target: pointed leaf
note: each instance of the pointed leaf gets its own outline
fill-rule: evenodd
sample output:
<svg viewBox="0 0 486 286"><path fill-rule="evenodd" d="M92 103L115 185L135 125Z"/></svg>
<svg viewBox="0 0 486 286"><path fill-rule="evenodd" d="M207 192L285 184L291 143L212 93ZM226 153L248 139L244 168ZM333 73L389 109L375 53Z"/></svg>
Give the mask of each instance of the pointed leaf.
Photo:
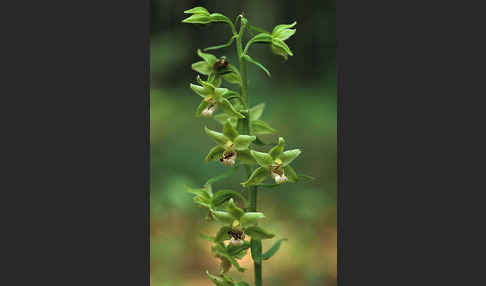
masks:
<svg viewBox="0 0 486 286"><path fill-rule="evenodd" d="M240 220L240 219L245 213L244 211L235 204L233 199L231 198L229 201L227 208L228 211L235 219Z"/></svg>
<svg viewBox="0 0 486 286"><path fill-rule="evenodd" d="M208 192L207 188L203 188L195 189L190 187L186 185L185 186L185 187L188 192L200 197L210 200L212 196L212 194Z"/></svg>
<svg viewBox="0 0 486 286"><path fill-rule="evenodd" d="M295 26L297 23L295 20L293 23L289 24L280 24L275 27L274 28L272 32L272 35L276 33L285 29L289 29Z"/></svg>
<svg viewBox="0 0 486 286"><path fill-rule="evenodd" d="M263 254L263 260L267 260L271 258L279 249L281 245L282 242L288 240L285 238L278 240L270 249Z"/></svg>
<svg viewBox="0 0 486 286"><path fill-rule="evenodd" d="M307 180L307 182L309 182L315 180L315 178L311 176L300 174L298 176L299 178L303 178Z"/></svg>
<svg viewBox="0 0 486 286"><path fill-rule="evenodd" d="M252 240L260 240L273 238L275 235L269 232L258 226L252 226L245 229L245 233L252 237Z"/></svg>
<svg viewBox="0 0 486 286"><path fill-rule="evenodd" d="M218 13L212 13L210 16L212 22L224 22L230 24L230 23L232 24L231 20L227 18L227 17L222 14Z"/></svg>
<svg viewBox="0 0 486 286"><path fill-rule="evenodd" d="M212 184L216 182L220 181L229 177L235 174L239 167L239 165L235 165L235 166L225 173L222 174L211 178L205 183L208 184Z"/></svg>
<svg viewBox="0 0 486 286"><path fill-rule="evenodd" d="M222 98L220 102L220 104L222 108L228 115L233 116L240 118L245 118L245 116L236 110L233 106L227 99L223 98Z"/></svg>
<svg viewBox="0 0 486 286"><path fill-rule="evenodd" d="M251 129L253 133L258 134L271 134L276 133L276 130L268 125L267 123L261 120L252 120L251 123Z"/></svg>
<svg viewBox="0 0 486 286"><path fill-rule="evenodd" d="M288 38L294 34L296 30L294 29L289 29L293 27L298 23L295 21L291 24L282 24L278 25L274 28L272 32L272 36L277 38L283 41L287 40Z"/></svg>
<svg viewBox="0 0 486 286"><path fill-rule="evenodd" d="M278 158L282 153L285 147L285 142L284 138L280 137L279 136L279 140L278 144L269 151L269 155L274 159Z"/></svg>
<svg viewBox="0 0 486 286"><path fill-rule="evenodd" d="M212 212L217 221L218 221L224 224L231 225L235 219L232 215L225 211L217 211L213 210Z"/></svg>
<svg viewBox="0 0 486 286"><path fill-rule="evenodd" d="M237 36L232 36L229 41L225 44L214 46L209 47L204 49L204 51L215 50L231 46L231 45L236 37Z"/></svg>
<svg viewBox="0 0 486 286"><path fill-rule="evenodd" d="M205 126L205 131L207 135L213 139L216 143L221 145L225 145L229 140L226 136L221 133L211 130L206 127Z"/></svg>
<svg viewBox="0 0 486 286"><path fill-rule="evenodd" d="M255 170L251 175L250 178L246 181L241 183L242 186L245 187L259 184L263 182L269 175L270 177L270 170L263 167L260 167L256 169Z"/></svg>
<svg viewBox="0 0 486 286"><path fill-rule="evenodd" d="M234 139L235 149L238 150L247 150L249 146L256 138L256 136L243 135L239 135Z"/></svg>
<svg viewBox="0 0 486 286"><path fill-rule="evenodd" d="M231 71L232 72L224 75L223 74L223 79L230 83L236 84L240 84L241 82L241 80L239 72L233 65L228 65L228 66Z"/></svg>
<svg viewBox="0 0 486 286"><path fill-rule="evenodd" d="M240 272L244 272L246 269L240 266L236 259L228 254L224 252L218 252L221 256L229 260L236 269ZM227 284L230 285L234 285L232 284Z"/></svg>
<svg viewBox="0 0 486 286"><path fill-rule="evenodd" d="M250 46L254 43L259 43L257 42L264 43L271 43L272 41L272 35L268 33L260 33L258 34L249 40L245 47L244 54L246 54Z"/></svg>
<svg viewBox="0 0 486 286"><path fill-rule="evenodd" d="M208 90L201 86L195 85L191 83L190 86L191 89L203 98L205 98L208 94Z"/></svg>
<svg viewBox="0 0 486 286"><path fill-rule="evenodd" d="M202 52L199 48L196 53L207 63L210 70L212 70L212 66L218 61L217 57L211 54Z"/></svg>
<svg viewBox="0 0 486 286"><path fill-rule="evenodd" d="M217 286L233 286L233 284L231 284L222 279L221 277L210 274L207 270L206 273L206 274L211 281Z"/></svg>
<svg viewBox="0 0 486 286"><path fill-rule="evenodd" d="M242 227L246 227L254 225L256 225L259 219L261 219L265 217L263 213L259 212L247 212L240 218L240 222L242 226Z"/></svg>
<svg viewBox="0 0 486 286"><path fill-rule="evenodd" d="M287 59L287 55L293 56L293 54L287 44L281 40L277 38L273 38L272 41L272 51L273 51L279 55L283 56L286 60Z"/></svg>
<svg viewBox="0 0 486 286"><path fill-rule="evenodd" d="M259 119L263 113L265 107L265 103L261 103L259 104L254 106L249 110L250 114L250 119L251 121Z"/></svg>
<svg viewBox="0 0 486 286"><path fill-rule="evenodd" d="M281 31L280 31L273 36L279 39L279 40L284 41L291 37L291 36L295 34L296 30L297 29L285 29Z"/></svg>
<svg viewBox="0 0 486 286"><path fill-rule="evenodd" d="M217 145L211 149L205 158L205 161L209 162L212 161L217 161L222 157L225 150L225 148L219 145Z"/></svg>
<svg viewBox="0 0 486 286"><path fill-rule="evenodd" d="M209 16L210 14L206 8L199 6L191 9L187 10L184 11L185 14L201 14Z"/></svg>
<svg viewBox="0 0 486 286"><path fill-rule="evenodd" d="M224 125L223 130L223 134L232 141L234 141L237 137L239 135L236 129L232 126L230 122L227 121Z"/></svg>
<svg viewBox="0 0 486 286"><path fill-rule="evenodd" d="M199 61L197 62L192 64L191 67L194 71L198 72L204 75L209 75L212 71L208 64L204 61Z"/></svg>
<svg viewBox="0 0 486 286"><path fill-rule="evenodd" d="M251 150L251 154L258 164L263 167L267 168L273 164L273 159L269 154L262 152Z"/></svg>
<svg viewBox="0 0 486 286"><path fill-rule="evenodd" d="M298 149L292 149L294 150L289 150L284 152L277 157L281 160L282 160L282 164L283 166L287 166L289 164L298 157L301 153L302 152Z"/></svg>
<svg viewBox="0 0 486 286"><path fill-rule="evenodd" d="M208 101L203 100L199 105L196 110L196 113L195 113L197 117L200 117L202 113L202 111L211 105Z"/></svg>
<svg viewBox="0 0 486 286"><path fill-rule="evenodd" d="M248 23L247 28L249 30L250 30L260 33L272 34L271 33L263 29L256 26L250 25Z"/></svg>
<svg viewBox="0 0 486 286"><path fill-rule="evenodd" d="M248 55L244 55L243 58L249 62L256 65L264 71L268 77L271 77L270 73L263 65L252 58Z"/></svg>
<svg viewBox="0 0 486 286"><path fill-rule="evenodd" d="M204 197L195 196L194 198L193 196L193 201L197 204L198 204L203 207L206 208L210 209L211 207L211 205L210 200L203 198Z"/></svg>
<svg viewBox="0 0 486 286"><path fill-rule="evenodd" d="M211 22L211 20L209 16L200 14L194 14L189 17L185 19L182 21L183 23L198 24L207 24Z"/></svg>
<svg viewBox="0 0 486 286"><path fill-rule="evenodd" d="M231 198L237 198L242 202L245 207L249 206L247 200L244 196L237 192L232 190L220 190L213 195L212 202L213 206L216 207L222 204Z"/></svg>
<svg viewBox="0 0 486 286"><path fill-rule="evenodd" d="M239 259L243 258L246 255L247 251L246 251L249 247L250 249L250 244L248 241L244 241L242 245L236 245L230 244L227 246L227 250L228 254Z"/></svg>
<svg viewBox="0 0 486 286"><path fill-rule="evenodd" d="M215 119L215 120L224 125L226 122L231 116L225 113L220 113L212 117Z"/></svg>
<svg viewBox="0 0 486 286"><path fill-rule="evenodd" d="M294 183L298 182L299 178L299 177L294 170L290 165L288 165L283 168L285 174L288 179L289 182Z"/></svg>

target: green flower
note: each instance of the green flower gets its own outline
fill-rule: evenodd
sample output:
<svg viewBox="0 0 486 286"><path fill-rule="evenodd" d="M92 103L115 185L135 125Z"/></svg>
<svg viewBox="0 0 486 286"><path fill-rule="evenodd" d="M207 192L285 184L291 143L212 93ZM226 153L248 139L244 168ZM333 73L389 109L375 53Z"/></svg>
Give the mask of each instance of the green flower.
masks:
<svg viewBox="0 0 486 286"><path fill-rule="evenodd" d="M190 84L191 89L203 98L203 99L198 107L196 112L196 116L204 116L211 117L216 110L219 106L228 114L240 118L245 118L242 114L236 110L227 98L238 93L229 90L226 88L220 88L216 87L211 83L202 81L198 75L197 80L201 85Z"/></svg>
<svg viewBox="0 0 486 286"><path fill-rule="evenodd" d="M296 29L290 29L298 23L294 22L291 24L284 24L276 26L273 30L272 33L271 48L272 52L283 57L286 61L289 56L293 56L292 52L284 41L296 33Z"/></svg>
<svg viewBox="0 0 486 286"><path fill-rule="evenodd" d="M298 176L291 166L289 164L300 155L301 151L298 149L289 150L284 152L285 141L281 136L279 139L279 144L274 147L268 153L258 152L251 149L251 154L256 161L260 166L254 171L246 182L240 183L245 187L260 184L269 176L273 178L277 184L284 183L288 181L294 183L298 181Z"/></svg>
<svg viewBox="0 0 486 286"><path fill-rule="evenodd" d="M265 217L263 213L259 212L247 212L236 205L231 198L226 205L224 210L212 210L212 214L217 221L223 224L216 235L215 242L219 242L227 240L230 240L230 244L237 245L241 245L246 235L248 235L257 240L273 238L274 234L270 233L262 228L257 226L259 220Z"/></svg>
<svg viewBox="0 0 486 286"><path fill-rule="evenodd" d="M230 83L236 84L240 84L240 75L238 69L234 66L228 63L227 59L224 56L218 59L217 57L213 55L208 53L203 53L199 48L197 53L203 60L192 64L192 69L196 71L201 74L206 75L211 83L217 87L221 84L221 77L225 80Z"/></svg>
<svg viewBox="0 0 486 286"><path fill-rule="evenodd" d="M228 121L223 128L223 133L216 132L205 127L206 134L214 140L218 145L211 149L206 157L206 161L214 161L219 160L224 165L234 165L238 156L240 158L240 162L244 164L253 164L255 161L248 150L249 144L256 139L256 136L240 135L232 125Z"/></svg>

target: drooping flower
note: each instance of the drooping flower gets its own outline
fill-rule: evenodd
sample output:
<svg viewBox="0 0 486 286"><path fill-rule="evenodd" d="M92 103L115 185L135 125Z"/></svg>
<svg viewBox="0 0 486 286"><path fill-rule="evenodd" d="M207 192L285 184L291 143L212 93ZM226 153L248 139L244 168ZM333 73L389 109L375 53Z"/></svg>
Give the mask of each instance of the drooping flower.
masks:
<svg viewBox="0 0 486 286"><path fill-rule="evenodd" d="M282 56L286 61L289 56L293 56L292 52L285 42L289 38L296 32L296 29L289 29L295 26L298 22L294 22L291 24L284 24L278 25L273 29L272 34L271 49L274 54Z"/></svg>
<svg viewBox="0 0 486 286"><path fill-rule="evenodd" d="M289 164L300 155L301 151L298 149L289 150L284 152L285 140L280 136L278 145L274 147L267 153L251 150L251 154L256 161L260 166L251 174L247 181L240 183L245 187L260 184L269 176L273 178L276 184L281 184L288 181L294 183L298 181L298 176L291 166Z"/></svg>
<svg viewBox="0 0 486 286"><path fill-rule="evenodd" d="M229 115L234 116L238 118L244 118L245 116L236 110L232 104L227 98L236 94L237 96L237 93L226 88L219 88L208 82L202 81L198 75L197 80L201 85L189 84L192 90L203 98L202 102L201 102L196 111L196 116L204 116L211 117L220 106L223 111Z"/></svg>
<svg viewBox="0 0 486 286"><path fill-rule="evenodd" d="M256 139L256 136L240 135L234 127L228 121L223 128L223 133L217 132L209 129L205 127L206 134L214 140L218 144L211 149L206 157L206 161L220 161L224 165L229 166L235 164L237 158L240 158L240 162L244 164L251 164L255 162L248 149L250 143Z"/></svg>
<svg viewBox="0 0 486 286"><path fill-rule="evenodd" d="M223 79L230 83L236 84L240 84L240 80L241 81L239 72L237 68L228 62L228 60L223 56L218 59L217 57L211 54L202 52L199 48L197 53L203 60L192 64L192 69L203 75L208 76L208 82L212 83L215 87L219 87L221 83L221 79Z"/></svg>

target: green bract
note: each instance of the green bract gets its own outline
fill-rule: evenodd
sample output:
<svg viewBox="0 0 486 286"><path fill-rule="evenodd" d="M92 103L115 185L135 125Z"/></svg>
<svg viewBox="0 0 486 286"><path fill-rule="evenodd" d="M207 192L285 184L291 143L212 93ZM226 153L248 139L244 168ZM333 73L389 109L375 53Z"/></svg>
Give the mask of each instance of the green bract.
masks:
<svg viewBox="0 0 486 286"><path fill-rule="evenodd" d="M204 116L211 117L216 110L221 107L225 113L240 118L244 118L244 116L234 108L232 104L227 98L233 95L238 95L237 93L226 88L219 88L208 82L202 81L198 75L197 80L201 85L190 84L190 88L196 93L202 97L203 99L198 107L196 111L196 116Z"/></svg>
<svg viewBox="0 0 486 286"><path fill-rule="evenodd" d="M260 184L269 176L273 178L277 184L285 183L287 181L294 183L298 181L298 176L289 164L300 155L301 151L298 149L289 150L284 152L285 140L280 136L278 145L274 147L267 153L251 150L251 154L260 167L254 170L249 179L241 184L245 187Z"/></svg>

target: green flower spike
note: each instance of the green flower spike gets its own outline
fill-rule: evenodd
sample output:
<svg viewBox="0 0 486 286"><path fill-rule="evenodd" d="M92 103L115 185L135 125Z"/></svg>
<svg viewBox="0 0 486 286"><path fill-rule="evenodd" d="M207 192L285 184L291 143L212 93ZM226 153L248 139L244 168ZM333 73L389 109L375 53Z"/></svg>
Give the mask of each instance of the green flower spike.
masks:
<svg viewBox="0 0 486 286"><path fill-rule="evenodd" d="M226 98L238 93L229 90L226 88L220 88L216 87L211 83L202 81L198 75L197 80L201 85L190 84L191 89L203 98L202 101L198 107L196 112L196 116L201 116L211 117L220 105L223 110L226 114L240 118L244 118L244 116L234 108L230 101Z"/></svg>
<svg viewBox="0 0 486 286"><path fill-rule="evenodd" d="M254 171L246 182L240 183L245 187L260 184L270 175L275 181L277 185L288 181L294 183L298 181L298 176L291 166L289 164L300 155L301 151L298 149L289 150L284 152L285 140L280 136L278 145L274 146L268 153L258 152L251 149L251 154L260 166Z"/></svg>
<svg viewBox="0 0 486 286"><path fill-rule="evenodd" d="M224 56L218 59L217 57L211 54L202 52L199 48L197 54L204 60L192 64L192 69L196 71L201 74L208 76L208 79L212 79L209 81L217 87L221 84L221 77L225 80L230 83L236 84L240 84L240 75L238 69L234 66L228 63L227 59Z"/></svg>
<svg viewBox="0 0 486 286"><path fill-rule="evenodd" d="M284 41L296 33L296 29L289 29L295 26L298 22L294 22L291 24L285 24L279 25L274 28L272 32L271 49L274 54L282 56L286 61L289 56L293 56L292 52Z"/></svg>
<svg viewBox="0 0 486 286"><path fill-rule="evenodd" d="M219 160L224 165L234 165L238 155L242 164L251 164L255 162L248 149L250 143L256 139L256 136L240 135L228 121L223 128L223 133L216 132L205 127L206 134L214 140L218 145L211 149L206 157L206 161L214 161Z"/></svg>

